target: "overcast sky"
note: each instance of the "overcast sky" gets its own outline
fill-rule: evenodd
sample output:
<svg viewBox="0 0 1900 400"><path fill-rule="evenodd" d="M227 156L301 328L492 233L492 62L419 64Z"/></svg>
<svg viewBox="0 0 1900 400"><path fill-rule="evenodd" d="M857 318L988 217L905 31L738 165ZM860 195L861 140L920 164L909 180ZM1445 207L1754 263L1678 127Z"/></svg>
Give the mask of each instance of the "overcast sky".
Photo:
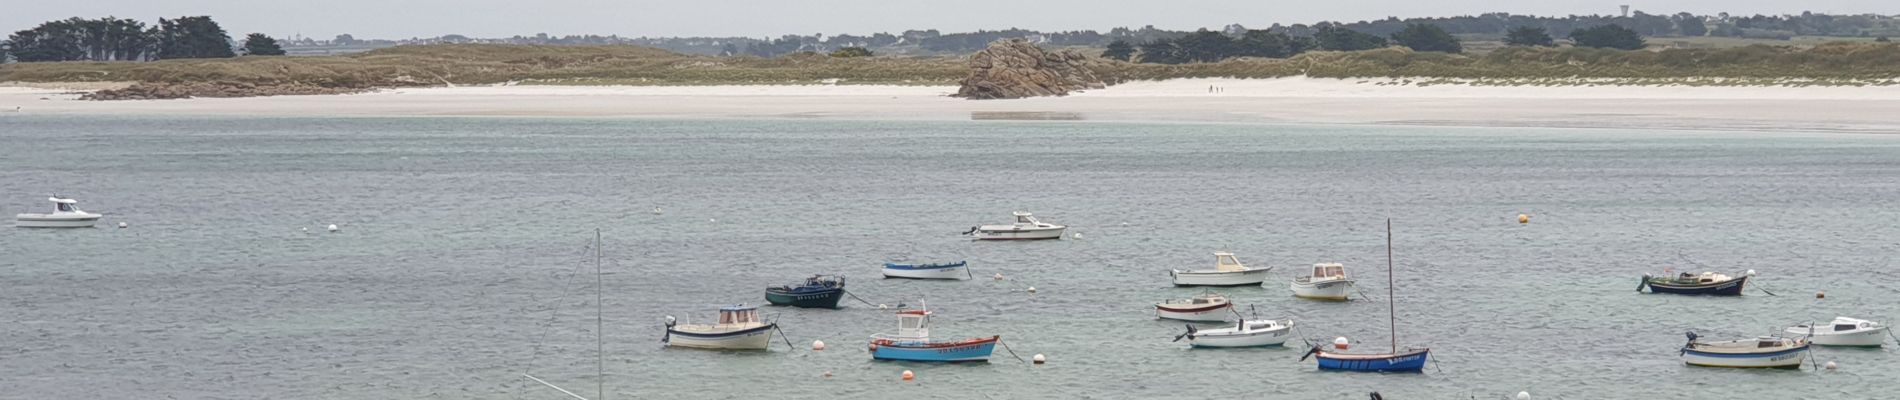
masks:
<svg viewBox="0 0 1900 400"><path fill-rule="evenodd" d="M1450 16L1499 11L1534 15L1613 14L1624 1L1538 0L1499 1L1467 0L1271 1L1141 0L812 0L778 1L698 0L684 1L602 0L7 0L0 8L0 29L8 34L54 18L119 16L154 23L157 18L190 15L211 15L235 37L256 31L283 38L295 34L324 39L346 32L360 38L403 38L461 34L479 38L546 33L551 35L590 34L633 36L775 36L788 33L861 34L931 28L952 32L1016 27L1039 30L1075 30L1152 25L1166 29L1189 29L1238 23L1252 27L1328 20L1353 21L1387 17ZM1681 0L1649 2L1627 1L1637 10L1655 13L1797 14L1803 12L1900 14L1900 0Z"/></svg>

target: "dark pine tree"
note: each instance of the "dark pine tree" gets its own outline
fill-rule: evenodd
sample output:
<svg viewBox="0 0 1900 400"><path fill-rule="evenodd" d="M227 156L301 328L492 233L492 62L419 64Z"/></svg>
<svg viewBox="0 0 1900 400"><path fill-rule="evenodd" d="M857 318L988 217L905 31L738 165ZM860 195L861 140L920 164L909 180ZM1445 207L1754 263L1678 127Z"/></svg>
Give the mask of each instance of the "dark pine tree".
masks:
<svg viewBox="0 0 1900 400"><path fill-rule="evenodd" d="M1626 50L1636 50L1644 48L1646 44L1640 35L1634 31L1615 24L1608 24L1572 31L1570 37L1578 47L1612 48Z"/></svg>
<svg viewBox="0 0 1900 400"><path fill-rule="evenodd" d="M1513 46L1555 46L1554 40L1543 27L1519 26L1508 31L1505 40L1506 45Z"/></svg>
<svg viewBox="0 0 1900 400"><path fill-rule="evenodd" d="M1385 38L1332 25L1319 26L1313 36L1320 49L1332 51L1352 51L1367 50L1385 47L1387 43Z"/></svg>
<svg viewBox="0 0 1900 400"><path fill-rule="evenodd" d="M253 33L246 36L242 49L244 55L263 56L281 56L287 54L275 39L261 33Z"/></svg>
<svg viewBox="0 0 1900 400"><path fill-rule="evenodd" d="M208 16L190 16L174 19L160 19L158 37L158 59L203 58L227 58L237 56L229 44L230 39L224 30Z"/></svg>
<svg viewBox="0 0 1900 400"><path fill-rule="evenodd" d="M1107 45L1106 49L1101 56L1105 58L1113 59L1123 61L1130 61L1135 51L1135 47L1124 40L1115 40Z"/></svg>
<svg viewBox="0 0 1900 400"><path fill-rule="evenodd" d="M1451 35L1437 25L1422 23L1407 24L1405 28L1391 36L1392 40L1415 51L1458 53L1462 52L1462 45L1459 39Z"/></svg>

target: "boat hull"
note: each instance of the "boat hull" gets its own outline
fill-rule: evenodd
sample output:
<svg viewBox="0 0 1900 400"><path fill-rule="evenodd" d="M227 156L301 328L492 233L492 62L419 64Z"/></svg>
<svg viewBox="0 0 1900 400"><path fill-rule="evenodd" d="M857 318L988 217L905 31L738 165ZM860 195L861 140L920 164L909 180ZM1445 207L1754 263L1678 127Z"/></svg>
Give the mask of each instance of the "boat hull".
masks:
<svg viewBox="0 0 1900 400"><path fill-rule="evenodd" d="M791 306L805 308L838 308L838 304L844 296L844 288L827 290L797 293L777 291L768 289L765 295L766 300L772 305Z"/></svg>
<svg viewBox="0 0 1900 400"><path fill-rule="evenodd" d="M994 337L956 342L894 342L886 344L873 343L869 349L874 359L883 360L927 362L987 362L1000 338Z"/></svg>
<svg viewBox="0 0 1900 400"><path fill-rule="evenodd" d="M1290 333L1290 328L1282 327L1277 329L1245 332L1222 332L1210 330L1203 330L1188 338L1189 344L1195 348L1233 348L1281 346L1292 337Z"/></svg>
<svg viewBox="0 0 1900 400"><path fill-rule="evenodd" d="M95 227L96 223L102 216L94 214L82 216L51 215L45 214L17 214L16 219L16 227L41 228L84 228Z"/></svg>
<svg viewBox="0 0 1900 400"><path fill-rule="evenodd" d="M1429 349L1421 349L1393 354L1356 354L1334 353L1323 351L1316 351L1319 369L1334 371L1387 372L1420 372L1429 360Z"/></svg>
<svg viewBox="0 0 1900 400"><path fill-rule="evenodd" d="M987 227L981 227L973 233L973 237L978 240L1038 240L1057 239L1061 238L1066 227L1043 228Z"/></svg>
<svg viewBox="0 0 1900 400"><path fill-rule="evenodd" d="M1645 281L1645 285L1653 293L1667 293L1674 294L1697 295L1737 296L1742 295L1746 280L1749 278L1745 276L1726 281L1706 284L1696 284L1690 285L1667 283L1657 280Z"/></svg>
<svg viewBox="0 0 1900 400"><path fill-rule="evenodd" d="M1827 346L1872 347L1882 347L1888 337L1887 331L1888 327L1880 327L1841 333L1831 333L1815 332L1812 336L1808 336L1811 344ZM1809 331L1805 329L1798 329L1790 328L1785 330L1787 334L1795 336L1809 335Z"/></svg>
<svg viewBox="0 0 1900 400"><path fill-rule="evenodd" d="M1244 270L1243 271L1221 272L1208 272L1173 270L1171 274L1174 286L1236 286L1261 285L1264 281L1270 268Z"/></svg>
<svg viewBox="0 0 1900 400"><path fill-rule="evenodd" d="M1344 301L1348 300L1354 284L1351 280L1335 280L1315 283L1306 283L1295 281L1289 286L1295 297L1317 300Z"/></svg>
<svg viewBox="0 0 1900 400"><path fill-rule="evenodd" d="M1806 359L1810 348L1807 344L1798 347L1771 352L1742 354L1705 352L1691 349L1684 349L1681 356L1686 364L1697 366L1731 368L1785 368L1790 369L1799 368Z"/></svg>
<svg viewBox="0 0 1900 400"><path fill-rule="evenodd" d="M704 349L747 350L765 350L769 347L772 331L776 328L776 324L768 324L763 326L736 331L715 333L701 332L691 332L668 328L667 346Z"/></svg>
<svg viewBox="0 0 1900 400"><path fill-rule="evenodd" d="M1199 308L1173 308L1156 305L1156 318L1197 322L1225 322L1227 317L1233 315L1232 302L1218 305Z"/></svg>
<svg viewBox="0 0 1900 400"><path fill-rule="evenodd" d="M883 276L890 278L921 279L963 279L968 277L967 264L960 262L937 267L912 266L908 265L888 264L882 270Z"/></svg>

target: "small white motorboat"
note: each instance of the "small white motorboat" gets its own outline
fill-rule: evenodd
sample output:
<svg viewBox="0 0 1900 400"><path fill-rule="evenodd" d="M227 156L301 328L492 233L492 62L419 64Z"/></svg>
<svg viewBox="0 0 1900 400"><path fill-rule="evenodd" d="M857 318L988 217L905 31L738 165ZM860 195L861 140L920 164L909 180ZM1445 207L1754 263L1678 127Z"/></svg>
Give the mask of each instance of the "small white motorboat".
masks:
<svg viewBox="0 0 1900 400"><path fill-rule="evenodd" d="M16 226L21 227L56 228L81 228L94 227L96 223L102 216L101 214L89 213L76 208L77 200L55 196L48 199L54 203L54 211L50 213L24 213L16 215Z"/></svg>
<svg viewBox="0 0 1900 400"><path fill-rule="evenodd" d="M1062 225L1058 225L1041 222L1027 212L1014 212L1015 223L1008 225L983 225L971 228L972 229L964 234L973 236L976 240L1025 240L1060 239L1066 227Z"/></svg>
<svg viewBox="0 0 1900 400"><path fill-rule="evenodd" d="M887 278L930 279L974 279L968 269L966 260L947 263L919 264L902 264L886 262L881 274Z"/></svg>
<svg viewBox="0 0 1900 400"><path fill-rule="evenodd" d="M1837 346L1882 347L1889 334L1889 327L1876 322L1846 317L1836 317L1830 324L1804 324L1786 328L1785 333L1792 336L1807 336L1814 345Z"/></svg>
<svg viewBox="0 0 1900 400"><path fill-rule="evenodd" d="M1700 341L1697 335L1692 332L1687 334L1690 342L1681 349L1680 354L1686 364L1698 366L1737 368L1799 368L1809 354L1810 344L1808 339L1767 336L1750 339L1719 341Z"/></svg>
<svg viewBox="0 0 1900 400"><path fill-rule="evenodd" d="M766 350L770 344L770 338L777 325L773 323L766 323L759 318L756 306L741 305L722 307L719 311L718 322L710 324L677 324L671 316L666 317L666 336L661 340L669 346L708 349Z"/></svg>
<svg viewBox="0 0 1900 400"><path fill-rule="evenodd" d="M1293 336L1289 333L1294 321L1288 320L1241 320L1233 326L1213 329L1199 329L1192 325L1187 325L1187 332L1176 337L1175 341L1186 338L1192 347L1211 348L1261 347L1282 345Z"/></svg>
<svg viewBox="0 0 1900 400"><path fill-rule="evenodd" d="M1311 299L1343 301L1348 300L1355 282L1347 276L1342 263L1320 263L1314 265L1310 275L1295 278L1291 285L1291 290L1296 297Z"/></svg>
<svg viewBox="0 0 1900 400"><path fill-rule="evenodd" d="M1233 314L1233 304L1222 295L1214 293L1204 293L1188 299L1172 299L1155 304L1156 318L1201 322L1225 322L1227 316Z"/></svg>
<svg viewBox="0 0 1900 400"><path fill-rule="evenodd" d="M1208 270L1170 270L1174 286L1232 286L1259 285L1263 283L1271 267L1258 269L1246 267L1230 252L1215 252L1216 264L1214 269Z"/></svg>

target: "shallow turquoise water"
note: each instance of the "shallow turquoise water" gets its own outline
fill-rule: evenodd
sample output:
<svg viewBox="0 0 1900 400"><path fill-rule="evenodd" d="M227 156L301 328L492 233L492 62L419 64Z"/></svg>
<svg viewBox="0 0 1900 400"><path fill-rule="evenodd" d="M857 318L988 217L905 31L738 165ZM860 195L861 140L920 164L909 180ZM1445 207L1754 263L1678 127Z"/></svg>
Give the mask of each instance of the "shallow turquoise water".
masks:
<svg viewBox="0 0 1900 400"><path fill-rule="evenodd" d="M52 230L0 229L0 297L9 321L0 325L0 388L19 398L562 398L519 376L525 371L584 393L594 393L594 283L588 244L596 227L605 234L606 386L613 398L733 398L768 393L788 398L1203 398L1214 397L1359 398L1374 390L1393 398L1497 398L1526 389L1541 398L1864 398L1891 391L1900 374L1894 349L1819 349L1816 357L1843 366L1836 372L1718 370L1683 366L1675 355L1685 330L1716 338L1758 336L1774 326L1846 315L1895 322L1900 244L1900 136L1835 134L1167 124L499 119L272 119L18 116L0 119L0 207L14 213L40 209L50 191L73 196L131 229ZM1410 375L1321 373L1295 349L1193 350L1169 341L1182 326L1152 319L1149 303L1198 291L1169 287L1166 269L1209 265L1212 251L1230 250L1254 267L1276 267L1267 287L1224 290L1265 317L1293 318L1309 338L1348 336L1375 350L1387 346L1385 302L1322 303L1293 300L1283 283L1314 262L1344 262L1377 300L1385 297L1383 219L1396 224L1399 344L1432 346L1438 366ZM848 274L852 291L876 303L928 299L939 336L1000 335L1020 355L1048 354L1050 365L1028 367L1001 350L989 365L925 365L872 362L863 347L868 335L894 328L890 314L850 301L844 310L771 309L799 349L747 354L665 349L658 343L665 314L704 320L718 304L762 301L761 289L816 273ZM1754 268L1773 296L1706 298L1635 294L1637 276L1667 268L1699 270L1689 260L1732 273ZM972 243L955 234L979 223L1000 222L1025 209L1085 237L1032 243ZM877 280L881 261L969 259L978 277L1001 272L1007 281L918 282ZM803 349L814 338L831 344L823 353ZM905 368L919 373L915 382L897 381Z"/></svg>

